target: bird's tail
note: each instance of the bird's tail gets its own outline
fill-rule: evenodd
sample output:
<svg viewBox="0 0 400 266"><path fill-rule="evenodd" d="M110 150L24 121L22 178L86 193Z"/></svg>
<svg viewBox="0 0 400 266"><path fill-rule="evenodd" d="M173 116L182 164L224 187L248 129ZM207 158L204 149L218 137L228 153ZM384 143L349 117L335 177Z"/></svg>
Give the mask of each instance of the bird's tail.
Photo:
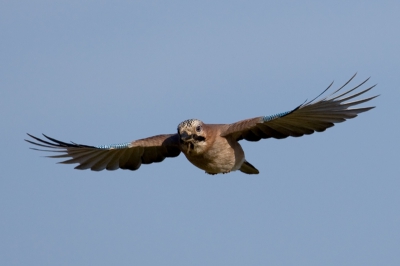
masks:
<svg viewBox="0 0 400 266"><path fill-rule="evenodd" d="M242 165L240 169L239 170L244 173L249 174L259 174L259 171L251 164L245 160Z"/></svg>

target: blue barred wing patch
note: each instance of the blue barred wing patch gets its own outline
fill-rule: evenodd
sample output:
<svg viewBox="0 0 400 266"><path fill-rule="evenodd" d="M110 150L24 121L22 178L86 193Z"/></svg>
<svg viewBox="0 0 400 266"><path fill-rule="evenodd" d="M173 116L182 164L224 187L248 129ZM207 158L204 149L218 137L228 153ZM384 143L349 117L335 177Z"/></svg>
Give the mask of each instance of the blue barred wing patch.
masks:
<svg viewBox="0 0 400 266"><path fill-rule="evenodd" d="M265 122L271 121L271 120L285 116L293 112L294 111L286 111L288 112L284 112L268 116L263 116L262 121Z"/></svg>
<svg viewBox="0 0 400 266"><path fill-rule="evenodd" d="M126 142L126 143L117 144L105 145L96 146L96 148L101 149L120 149L129 148L131 147L131 143L130 142Z"/></svg>

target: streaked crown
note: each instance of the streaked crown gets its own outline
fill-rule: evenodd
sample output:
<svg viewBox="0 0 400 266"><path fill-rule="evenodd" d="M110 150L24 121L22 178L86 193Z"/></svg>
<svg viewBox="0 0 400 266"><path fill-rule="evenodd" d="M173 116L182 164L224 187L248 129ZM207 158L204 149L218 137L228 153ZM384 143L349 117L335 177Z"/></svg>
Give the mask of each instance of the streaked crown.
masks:
<svg viewBox="0 0 400 266"><path fill-rule="evenodd" d="M180 132L185 129L192 128L202 124L202 121L197 119L189 119L180 123L177 128L178 132Z"/></svg>

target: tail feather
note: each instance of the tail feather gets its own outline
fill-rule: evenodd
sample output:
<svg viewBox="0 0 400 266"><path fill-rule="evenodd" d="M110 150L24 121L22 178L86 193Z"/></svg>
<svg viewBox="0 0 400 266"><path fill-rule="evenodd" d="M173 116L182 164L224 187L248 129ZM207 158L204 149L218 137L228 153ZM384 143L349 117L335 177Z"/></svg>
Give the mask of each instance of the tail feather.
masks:
<svg viewBox="0 0 400 266"><path fill-rule="evenodd" d="M259 174L259 172L253 165L246 161L244 161L240 169L239 170L244 173L249 174Z"/></svg>

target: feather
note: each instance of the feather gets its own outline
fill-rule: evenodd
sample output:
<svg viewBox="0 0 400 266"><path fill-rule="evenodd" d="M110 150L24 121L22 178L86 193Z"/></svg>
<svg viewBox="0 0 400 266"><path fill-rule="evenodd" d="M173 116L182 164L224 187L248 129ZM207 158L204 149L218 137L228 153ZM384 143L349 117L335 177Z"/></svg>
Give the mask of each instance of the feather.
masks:
<svg viewBox="0 0 400 266"><path fill-rule="evenodd" d="M356 117L360 113L370 110L375 107L371 107L349 108L367 102L377 97L379 95L357 100L349 101L371 90L375 85L361 91L352 95L348 95L368 82L369 78L349 90L339 94L354 78L357 75L353 75L345 84L326 97L321 97L332 87L333 82L320 94L312 100L304 103L289 111L279 113L274 115L258 117L250 119L243 120L229 125L226 130L220 136L237 140L245 139L251 141L256 141L262 138L274 138L281 139L290 136L297 137L323 131L337 123Z"/></svg>
<svg viewBox="0 0 400 266"><path fill-rule="evenodd" d="M29 143L40 147L47 148L48 150L32 148L30 149L49 152L57 152L62 154L46 156L52 158L70 158L59 163L64 164L79 164L74 168L79 170L90 169L96 171L100 171L105 169L110 170L114 170L119 168L133 170L138 169L142 163L149 164L162 161L167 157L175 157L180 154L179 145L179 139L176 134L164 135L159 135L144 139L142 139L129 143L96 146L91 146L74 143L75 142L67 143L42 134L47 140L36 137L30 134L27 134L34 140L25 140Z"/></svg>

